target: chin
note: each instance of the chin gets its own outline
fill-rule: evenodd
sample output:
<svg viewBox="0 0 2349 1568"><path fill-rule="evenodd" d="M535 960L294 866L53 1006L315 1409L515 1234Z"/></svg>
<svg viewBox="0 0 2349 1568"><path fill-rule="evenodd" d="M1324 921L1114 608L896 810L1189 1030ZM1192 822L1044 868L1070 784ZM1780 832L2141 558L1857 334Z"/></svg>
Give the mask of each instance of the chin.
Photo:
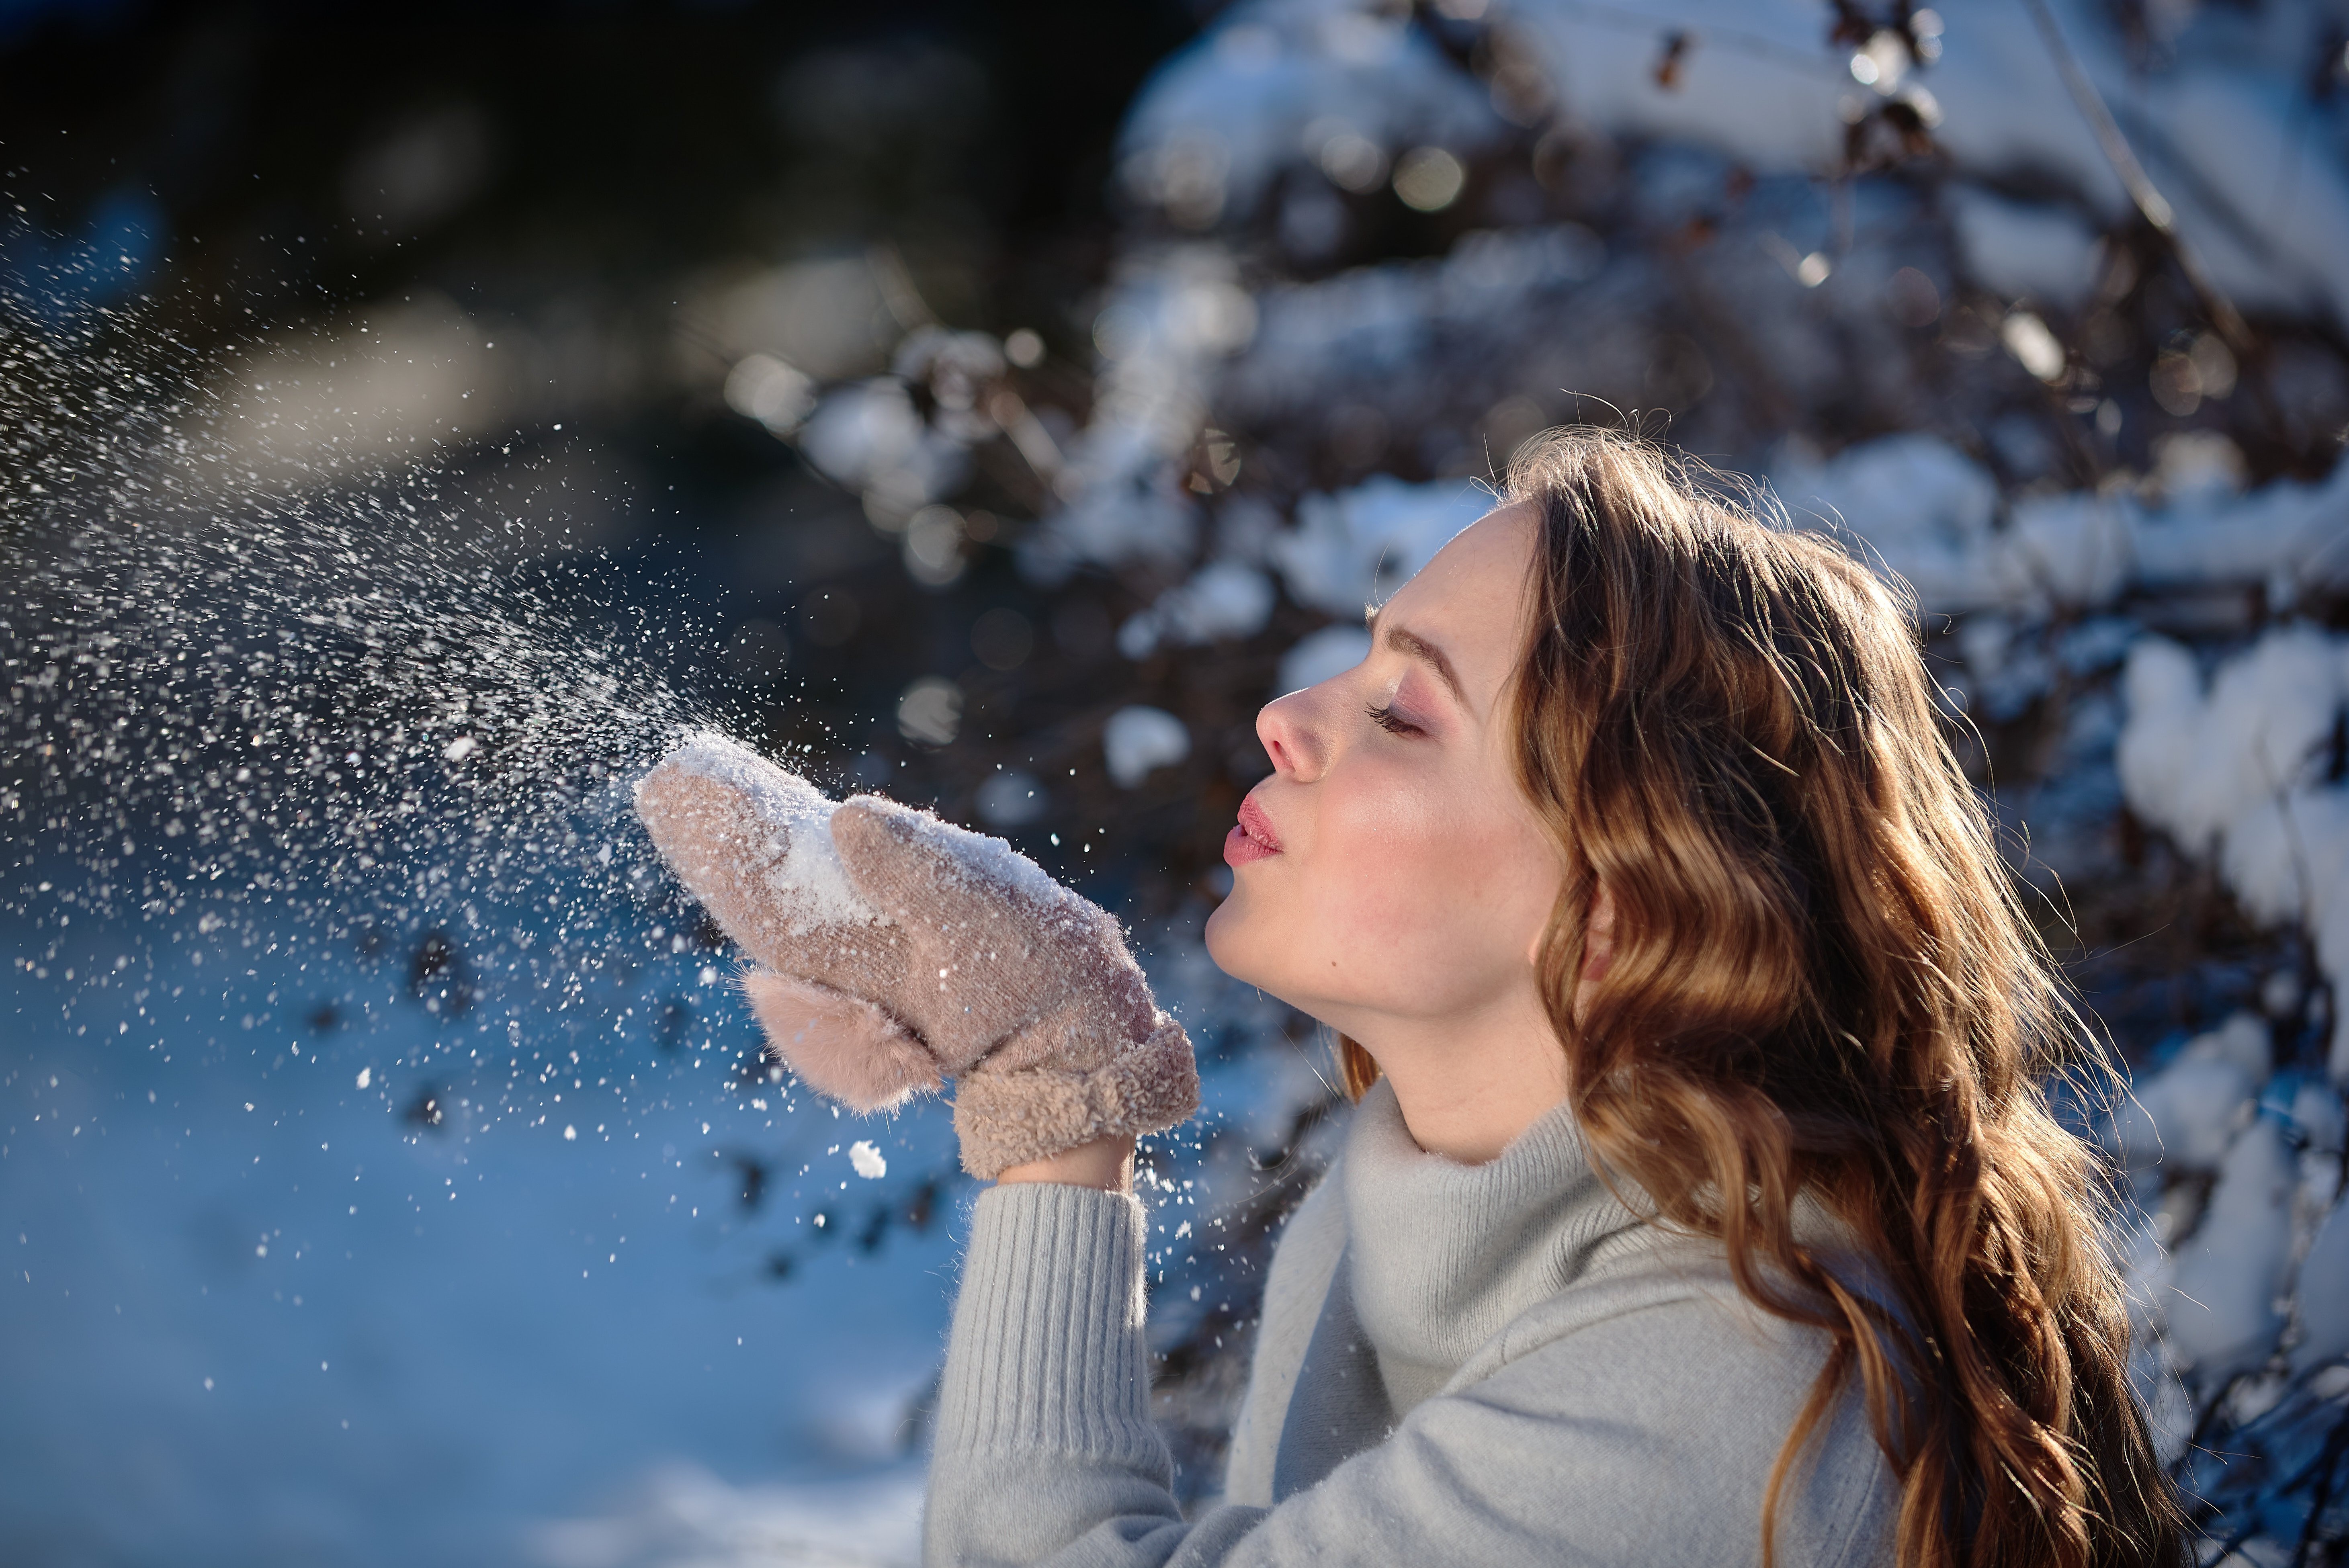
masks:
<svg viewBox="0 0 2349 1568"><path fill-rule="evenodd" d="M1277 965L1267 961L1275 955L1266 953L1262 921L1253 916L1246 893L1237 889L1207 918L1202 938L1211 958L1226 975L1262 989L1271 989L1265 984Z"/></svg>
<svg viewBox="0 0 2349 1568"><path fill-rule="evenodd" d="M1245 896L1236 893L1210 913L1203 933L1204 943L1213 962L1224 975L1309 1014L1314 1010L1300 999L1295 934L1281 929L1279 922L1248 907Z"/></svg>
<svg viewBox="0 0 2349 1568"><path fill-rule="evenodd" d="M1246 915L1237 908L1243 897L1237 889L1209 914L1203 932L1204 943L1212 959L1221 970L1236 978L1245 979L1236 963L1247 945L1237 937L1238 929L1244 923Z"/></svg>

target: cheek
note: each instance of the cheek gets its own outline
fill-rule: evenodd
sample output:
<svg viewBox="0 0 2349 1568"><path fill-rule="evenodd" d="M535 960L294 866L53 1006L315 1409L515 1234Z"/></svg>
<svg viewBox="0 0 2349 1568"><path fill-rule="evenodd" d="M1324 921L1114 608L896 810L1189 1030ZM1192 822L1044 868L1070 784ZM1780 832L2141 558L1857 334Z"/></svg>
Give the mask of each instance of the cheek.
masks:
<svg viewBox="0 0 2349 1568"><path fill-rule="evenodd" d="M1361 764L1313 787L1309 832L1299 831L1282 858L1244 870L1234 894L1211 918L1206 933L1210 952L1225 969L1293 1000L1314 995L1417 1013L1472 1004L1513 980L1550 910L1559 881L1548 844L1512 799L1496 799L1470 781Z"/></svg>
<svg viewBox="0 0 2349 1568"><path fill-rule="evenodd" d="M1360 789L1337 793L1326 803L1326 832L1317 832L1309 868L1317 915L1394 963L1423 954L1432 962L1457 965L1511 961L1521 955L1530 931L1548 913L1541 871L1549 855L1511 803L1457 779L1365 779Z"/></svg>

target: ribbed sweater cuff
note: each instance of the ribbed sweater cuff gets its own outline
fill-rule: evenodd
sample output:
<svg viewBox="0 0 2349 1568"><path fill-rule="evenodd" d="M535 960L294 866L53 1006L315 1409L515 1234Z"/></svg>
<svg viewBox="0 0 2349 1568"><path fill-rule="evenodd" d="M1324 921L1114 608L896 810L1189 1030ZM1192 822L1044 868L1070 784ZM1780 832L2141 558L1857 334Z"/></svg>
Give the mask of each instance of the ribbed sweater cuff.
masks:
<svg viewBox="0 0 2349 1568"><path fill-rule="evenodd" d="M1065 1184L1039 1182L992 1187L977 1200L942 1383L937 1445L940 1453L1042 1450L1122 1464L1163 1465L1164 1451L1149 1418L1143 1287L1145 1212L1133 1196Z"/></svg>

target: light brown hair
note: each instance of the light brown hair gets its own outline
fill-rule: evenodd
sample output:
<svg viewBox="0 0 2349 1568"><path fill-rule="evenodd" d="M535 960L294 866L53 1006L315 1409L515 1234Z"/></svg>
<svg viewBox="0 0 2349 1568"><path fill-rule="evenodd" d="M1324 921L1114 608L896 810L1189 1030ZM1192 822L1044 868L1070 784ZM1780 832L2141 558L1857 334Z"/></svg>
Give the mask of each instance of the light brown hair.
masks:
<svg viewBox="0 0 2349 1568"><path fill-rule="evenodd" d="M1985 803L1965 777L1936 715L1908 596L1821 533L1771 526L1764 507L1713 471L1633 435L1569 428L1532 442L1513 462L1503 498L1538 514L1532 628L1514 684L1521 784L1553 831L1568 873L1542 946L1539 971L1582 1130L1609 1181L1631 1185L1661 1222L1720 1239L1741 1292L1769 1313L1826 1330L1833 1348L1774 1466L1759 1525L1767 1565L1781 1491L1798 1455L1856 1377L1876 1436L1902 1484L1898 1560L1906 1568L2081 1568L2182 1563L2182 1520L2127 1380L2128 1324L2094 1153L2053 1117L2042 1084L2052 1071L2102 1075L2107 1060L2008 880ZM1808 1191L1877 1264L1897 1313L1838 1278L1795 1233L1795 1200ZM1587 910L1602 882L1615 903L1614 956L1576 1016ZM1360 1045L1340 1040L1340 1071L1357 1097L1378 1072Z"/></svg>

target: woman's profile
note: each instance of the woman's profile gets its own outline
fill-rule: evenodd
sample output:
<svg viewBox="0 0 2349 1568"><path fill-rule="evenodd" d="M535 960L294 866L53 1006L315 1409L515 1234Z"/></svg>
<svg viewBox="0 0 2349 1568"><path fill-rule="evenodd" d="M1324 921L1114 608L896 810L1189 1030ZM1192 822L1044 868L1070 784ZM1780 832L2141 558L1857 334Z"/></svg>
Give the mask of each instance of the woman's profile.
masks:
<svg viewBox="0 0 2349 1568"><path fill-rule="evenodd" d="M942 1386L925 1530L931 1563L984 1564L2168 1564L2183 1561L2180 1519L2127 1379L2128 1325L2091 1151L2051 1115L2042 1079L2102 1059L1998 861L1989 815L1942 735L1906 600L1825 537L1774 525L1711 474L1635 436L1568 429L1522 452L1495 508L1375 611L1372 650L1358 667L1266 707L1257 726L1274 770L1250 792L1226 847L1236 884L1206 934L1217 965L1330 1026L1354 1109L1337 1159L1279 1236L1221 1501L1185 1518L1147 1404L1143 1207L1132 1192L1133 1139L1186 1117L1197 1101L1188 1041L1154 1003L1112 920L997 843L868 796L834 809L792 778L719 742L688 747L646 780L638 807L666 855L760 965L745 983L775 1049L817 1090L872 1109L953 1078L965 1165L981 1178Z"/></svg>

